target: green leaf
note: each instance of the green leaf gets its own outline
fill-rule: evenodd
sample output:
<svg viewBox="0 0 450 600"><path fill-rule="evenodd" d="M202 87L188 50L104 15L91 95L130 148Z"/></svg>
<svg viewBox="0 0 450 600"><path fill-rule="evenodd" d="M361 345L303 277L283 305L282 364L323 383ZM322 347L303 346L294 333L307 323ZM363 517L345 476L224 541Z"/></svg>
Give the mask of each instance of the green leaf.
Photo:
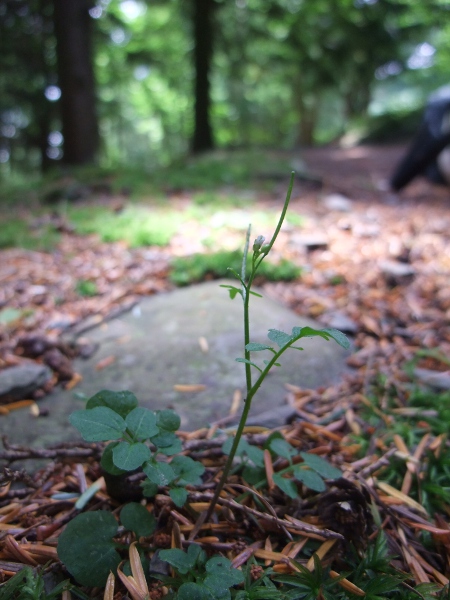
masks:
<svg viewBox="0 0 450 600"><path fill-rule="evenodd" d="M188 493L185 487L176 486L169 489L169 495L175 504L179 508L183 507L187 500L188 496Z"/></svg>
<svg viewBox="0 0 450 600"><path fill-rule="evenodd" d="M125 529L134 532L137 538L149 536L153 534L156 528L156 521L154 515L148 511L145 507L138 503L134 502L130 502L125 504L120 513L120 520Z"/></svg>
<svg viewBox="0 0 450 600"><path fill-rule="evenodd" d="M244 580L244 574L237 569L233 568L229 559L219 556L215 556L208 560L205 566L205 569L208 574L204 581L205 586L211 589L216 596L222 590L226 590L235 585L242 583Z"/></svg>
<svg viewBox="0 0 450 600"><path fill-rule="evenodd" d="M157 420L156 414L152 411L144 407L136 407L127 415L125 420L127 427L132 433L134 440L144 440L156 435L159 433L159 428L156 424Z"/></svg>
<svg viewBox="0 0 450 600"><path fill-rule="evenodd" d="M154 445L158 447L158 449L171 446L179 439L174 433L170 431L166 431L162 430L160 433L155 436L152 436L151 441Z"/></svg>
<svg viewBox="0 0 450 600"><path fill-rule="evenodd" d="M184 583L180 586L177 595L177 600L217 600L203 584L199 584L192 582Z"/></svg>
<svg viewBox="0 0 450 600"><path fill-rule="evenodd" d="M160 462L152 461L147 461L142 468L144 472L151 481L159 486L165 486L170 484L176 477L175 473L169 464Z"/></svg>
<svg viewBox="0 0 450 600"><path fill-rule="evenodd" d="M245 363L250 365L254 367L259 371L262 372L262 369L259 367L254 363L246 359L242 358L236 358L235 360L236 362Z"/></svg>
<svg viewBox="0 0 450 600"><path fill-rule="evenodd" d="M158 449L159 453L161 453L167 456L172 456L175 454L177 454L182 451L182 444L180 439L176 438L173 444L172 445L163 447Z"/></svg>
<svg viewBox="0 0 450 600"><path fill-rule="evenodd" d="M250 343L245 346L246 350L251 352L252 351L257 351L270 350L274 351L273 347L270 346L266 344L256 343Z"/></svg>
<svg viewBox="0 0 450 600"><path fill-rule="evenodd" d="M79 430L84 440L92 442L115 440L121 438L126 429L126 424L123 418L111 409L104 406L99 406L92 409L75 411L69 417L69 422Z"/></svg>
<svg viewBox="0 0 450 600"><path fill-rule="evenodd" d="M102 390L89 399L86 405L87 410L100 406L105 406L113 410L121 416L125 418L129 412L138 406L138 401L135 395L128 391L117 391Z"/></svg>
<svg viewBox="0 0 450 600"><path fill-rule="evenodd" d="M241 438L238 443L236 452L236 456L240 456L242 457L244 453L246 453L249 445L247 441L243 438ZM234 437L228 437L226 441L222 444L222 452L227 455L229 455L231 451L234 441Z"/></svg>
<svg viewBox="0 0 450 600"><path fill-rule="evenodd" d="M308 469L304 469L297 466L294 470L293 474L296 480L300 481L307 487L312 490L320 492L326 490L326 486L322 478L314 471Z"/></svg>
<svg viewBox="0 0 450 600"><path fill-rule="evenodd" d="M201 477L205 471L205 466L200 462L189 457L180 455L182 456L175 456L171 461L170 465L178 477L181 482L196 485L201 484Z"/></svg>
<svg viewBox="0 0 450 600"><path fill-rule="evenodd" d="M268 335L269 339L277 344L281 348L287 345L292 340L292 336L286 333L279 330L273 329L269 329Z"/></svg>
<svg viewBox="0 0 450 600"><path fill-rule="evenodd" d="M315 471L325 479L337 479L342 477L342 472L338 468L333 466L327 461L321 457L311 453L300 452L300 455L304 461L305 464Z"/></svg>
<svg viewBox="0 0 450 600"><path fill-rule="evenodd" d="M249 444L245 451L248 457L255 465L255 466L262 467L264 466L264 451L258 447L251 444Z"/></svg>
<svg viewBox="0 0 450 600"><path fill-rule="evenodd" d="M120 442L113 450L113 461L115 466L126 471L132 471L140 467L143 463L149 459L151 454L149 448L141 442L130 443L128 442Z"/></svg>
<svg viewBox="0 0 450 600"><path fill-rule="evenodd" d="M158 448L158 452L162 453L168 456L178 453L182 450L182 446L181 441L173 432L161 430L160 434L151 438L151 442Z"/></svg>
<svg viewBox="0 0 450 600"><path fill-rule="evenodd" d="M220 287L228 289L228 292L231 300L232 299L233 300L237 295L238 294L242 295L242 291L234 286L228 285L220 285Z"/></svg>
<svg viewBox="0 0 450 600"><path fill-rule="evenodd" d="M108 473L112 475L121 475L127 472L121 469L120 469L114 464L113 457L113 449L121 442L112 442L106 446L103 452L100 463L103 469Z"/></svg>
<svg viewBox="0 0 450 600"><path fill-rule="evenodd" d="M70 521L58 539L58 556L71 574L80 584L91 587L102 587L105 583L110 571L115 572L122 559L117 552L112 538L117 534L118 524L111 512L101 511L95 511L80 514Z"/></svg>
<svg viewBox="0 0 450 600"><path fill-rule="evenodd" d="M390 592L398 591L401 586L401 579L388 574L377 573L377 575L371 579L365 584L363 588L366 593L367 597L383 597Z"/></svg>
<svg viewBox="0 0 450 600"><path fill-rule="evenodd" d="M275 438L270 441L269 446L270 450L271 450L279 456L284 458L290 461L293 456L297 454L297 451L283 438Z"/></svg>
<svg viewBox="0 0 450 600"><path fill-rule="evenodd" d="M255 485L261 481L265 481L266 477L266 472L264 468L251 466L246 466L243 470L242 475L243 479L250 485Z"/></svg>
<svg viewBox="0 0 450 600"><path fill-rule="evenodd" d="M335 340L341 346L347 350L350 346L350 342L344 334L338 330L331 328L327 328L319 330L309 327L294 327L292 330L292 339L298 339L308 337L312 337L319 336L323 338L328 341L331 338Z"/></svg>
<svg viewBox="0 0 450 600"><path fill-rule="evenodd" d="M157 411L157 424L160 428L170 432L176 431L180 426L181 420L179 416L175 411L169 409Z"/></svg>
<svg viewBox="0 0 450 600"><path fill-rule="evenodd" d="M144 497L151 498L155 496L157 494L158 490L158 486L156 483L152 482L148 479L146 479L140 484L142 488Z"/></svg>
<svg viewBox="0 0 450 600"><path fill-rule="evenodd" d="M322 332L326 334L332 338L341 346L345 349L349 349L350 347L350 342L346 335L344 334L340 331L336 329L332 328L327 328L322 330Z"/></svg>
<svg viewBox="0 0 450 600"><path fill-rule="evenodd" d="M181 574L185 574L192 570L198 561L201 562L202 556L204 556L204 552L198 544L191 544L188 549L187 553L179 549L161 550L159 553L159 558L168 563Z"/></svg>
<svg viewBox="0 0 450 600"><path fill-rule="evenodd" d="M296 486L292 479L287 479L276 473L273 476L273 480L276 485L288 496L293 499L298 498L298 491Z"/></svg>

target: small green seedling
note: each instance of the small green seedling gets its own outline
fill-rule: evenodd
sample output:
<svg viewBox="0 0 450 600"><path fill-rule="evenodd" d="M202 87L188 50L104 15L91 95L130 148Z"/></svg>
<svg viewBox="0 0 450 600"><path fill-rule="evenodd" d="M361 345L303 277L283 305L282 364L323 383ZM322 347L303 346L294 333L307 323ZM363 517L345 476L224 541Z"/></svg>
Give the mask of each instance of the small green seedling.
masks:
<svg viewBox="0 0 450 600"><path fill-rule="evenodd" d="M302 338L318 336L326 340L332 339L345 348L349 348L350 344L348 338L338 330L328 328L319 330L309 327L294 327L291 333L269 328L268 337L272 344L254 343L250 341L250 329L249 304L251 295L259 296L251 289L260 265L270 252L279 234L287 211L294 183L294 173L292 173L288 190L282 212L274 233L269 243L265 244L265 237L260 235L253 242L250 273L247 278L247 260L250 242L251 227L249 225L243 256L240 274L233 269L228 269L240 283L241 288L230 285L224 285L228 290L231 300L240 295L243 301L244 341L244 357L235 359L245 365L246 391L246 398L233 443L221 477L207 511L202 520L208 521L212 514L220 494L226 482L246 424L253 398L259 389L272 368L281 366L279 360L285 351L289 349L303 350L295 344ZM267 351L273 354L269 360L263 360L263 365L256 364L251 357L251 353ZM252 368L256 369L259 375L253 384Z"/></svg>
<svg viewBox="0 0 450 600"><path fill-rule="evenodd" d="M186 456L176 456L170 461L161 459L179 453L182 449L181 441L175 433L180 424L180 417L172 410L152 411L144 407L139 407L136 396L130 392L116 392L103 390L89 399L84 410L78 410L70 415L69 420L80 432L84 439L91 442L111 441L106 447L101 460L101 465L106 472L117 476L142 468L148 479L143 484L144 496L151 497L155 495L159 486L168 486L170 496L177 506L183 506L187 498L186 484L197 485L205 469L202 464Z"/></svg>
<svg viewBox="0 0 450 600"><path fill-rule="evenodd" d="M299 490L296 482L304 484L308 488L314 491L321 492L326 490L325 480L332 480L342 477L342 472L324 459L316 455L298 451L284 439L281 433L275 432L268 439L263 448L268 449L274 458L282 458L288 461L290 465L273 474L273 480L277 487L292 499L299 497ZM245 439L241 439L235 455L240 458L242 462L238 466L244 480L257 489L267 487L266 471L264 467L264 451L259 448L248 443ZM224 454L229 454L234 440L230 437L222 447ZM303 462L293 462L300 457Z"/></svg>
<svg viewBox="0 0 450 600"><path fill-rule="evenodd" d="M174 577L157 576L162 582L177 591L176 600L231 600L230 588L243 582L245 577L242 572L232 567L231 563L226 557L215 556L207 560L206 554L199 545L191 544L186 552L179 549L163 550L159 552L159 557L171 565L174 571Z"/></svg>
<svg viewBox="0 0 450 600"><path fill-rule="evenodd" d="M75 588L68 580L63 581L58 584L50 591L46 591L43 575L39 572L34 572L31 567L25 566L3 585L0 585L0 600L57 600L61 597L61 593ZM80 593L79 597L88 598L85 595Z"/></svg>
<svg viewBox="0 0 450 600"><path fill-rule="evenodd" d="M181 443L175 432L180 424L180 417L172 410L152 411L138 405L137 397L130 392L116 392L103 390L89 399L84 410L78 410L70 415L69 420L81 433L84 439L91 442L110 441L101 457L101 465L106 472L117 477L141 468L148 478L142 484L144 496L153 497L161 486L169 486L169 494L175 504L180 507L185 504L188 494L186 485L198 485L205 470L202 464L186 456L172 456L181 451ZM113 514L103 511L81 513L71 520L59 538L58 555L71 574L83 585L96 586L104 585L110 571L115 572L122 559L118 551L120 547L114 540L118 530L118 524ZM136 538L152 535L154 528L154 518L142 505L132 502L125 505L120 514L122 525L135 533Z"/></svg>
<svg viewBox="0 0 450 600"><path fill-rule="evenodd" d="M80 514L70 521L58 539L58 555L60 559L74 578L82 585L95 587L104 585L110 572L115 572L122 559L119 553L123 546L113 540L118 534L119 524L115 517L109 512L99 510ZM125 529L134 533L136 538L153 535L156 525L155 518L145 507L137 503L131 502L123 507L120 513L120 521Z"/></svg>

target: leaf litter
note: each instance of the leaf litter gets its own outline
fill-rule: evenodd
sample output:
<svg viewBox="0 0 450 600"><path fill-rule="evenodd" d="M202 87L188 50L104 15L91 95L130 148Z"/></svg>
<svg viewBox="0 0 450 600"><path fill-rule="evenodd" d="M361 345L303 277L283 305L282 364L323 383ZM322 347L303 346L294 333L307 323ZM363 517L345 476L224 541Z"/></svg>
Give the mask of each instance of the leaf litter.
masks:
<svg viewBox="0 0 450 600"><path fill-rule="evenodd" d="M394 557L391 564L406 574L409 586L431 583L448 584L450 557L450 506L445 502L434 512L422 501L421 484L427 464L449 450L446 432L435 435L429 421L437 416L432 409L418 413L408 403L411 393L411 379L404 369L408 362L434 373L447 373L450 353L450 263L448 190L416 179L398 198L383 191L379 181L388 176L399 148L361 148L344 151L329 149L305 150L305 160L324 180L320 191L301 185L290 209L306 218L301 230L290 225L281 233L277 253L304 266L302 277L293 283L264 283L264 291L326 326L340 328L354 336L355 352L347 359L353 370L337 385L321 390L307 390L286 385L287 402L295 409L295 421L279 429L295 449L325 458L344 473L343 478L328 483L326 492L312 492L300 484L300 501L289 500L272 482L284 462L265 462L269 487L263 497L242 491L250 488L240 474L231 477L214 522L202 525L196 539L205 549L228 556L237 567L253 556L278 573L295 573L297 561L312 571L311 544L322 562L337 579L350 543L362 549L382 530ZM0 369L29 360L42 362L46 351L57 349L66 360L66 374L55 368L52 384L77 385L69 364L80 348L64 346L60 336L68 330L79 333L131 307L142 296L172 289L167 279L171 254L191 253L192 229L185 241L177 235L176 247L136 249L77 236L67 228L56 251L50 254L14 249L0 251ZM50 458L49 465L32 476L23 471L7 468L0 476L0 576L4 582L25 565L44 565L47 572L61 568L56 551L57 539L66 524L79 512L75 507L78 496L97 481L98 489L85 508L115 511L121 504L106 493L99 464L101 444L64 444L47 450L11 446L5 438L0 458L13 462L32 457ZM151 551L175 545L187 548L198 516L207 506L223 464L221 423L197 431L182 433L184 453L203 462L208 471L202 485L190 490L186 509L176 509L164 488L146 505L159 524L156 532L142 543ZM404 431L386 437L367 417L369 411L390 428L416 414L419 442L408 439ZM348 211L327 208L326 196L335 193L346 195L352 205ZM262 428L249 428L246 438L251 445L262 446L270 433ZM94 281L98 295L80 297L76 290L77 281ZM402 479L383 481L393 460L401 462ZM352 594L364 594L342 576L339 584ZM270 207L278 204L277 193L262 197L261 204ZM406 274L389 266L389 262L410 267ZM30 352L26 341L34 338L35 352ZM374 387L379 397L377 405L372 398ZM370 441L362 452L363 436ZM310 244L313 238L322 240L319 245Z"/></svg>

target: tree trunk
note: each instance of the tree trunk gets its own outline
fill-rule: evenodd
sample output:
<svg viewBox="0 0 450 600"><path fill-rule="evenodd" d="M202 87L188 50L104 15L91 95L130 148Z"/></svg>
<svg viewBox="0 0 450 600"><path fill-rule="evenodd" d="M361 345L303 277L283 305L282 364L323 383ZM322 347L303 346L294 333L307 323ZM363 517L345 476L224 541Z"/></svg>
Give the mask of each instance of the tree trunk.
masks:
<svg viewBox="0 0 450 600"><path fill-rule="evenodd" d="M62 131L64 138L64 153L63 162L70 165L88 164L95 161L99 143L98 124L95 103L95 86L91 54L90 17L88 11L92 4L87 0L54 0L54 21L57 49L59 84L61 91L61 107Z"/></svg>
<svg viewBox="0 0 450 600"><path fill-rule="evenodd" d="M192 151L196 153L213 149L214 145L210 117L210 82L209 78L213 46L213 20L214 0L193 0L193 24L194 46L195 88L194 131L192 142Z"/></svg>

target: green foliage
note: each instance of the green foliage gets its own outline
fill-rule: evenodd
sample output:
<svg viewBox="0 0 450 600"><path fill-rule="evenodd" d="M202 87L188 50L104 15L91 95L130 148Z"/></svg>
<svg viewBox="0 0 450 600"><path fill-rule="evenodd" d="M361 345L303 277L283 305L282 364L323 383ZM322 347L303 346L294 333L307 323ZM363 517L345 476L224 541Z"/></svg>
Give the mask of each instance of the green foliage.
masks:
<svg viewBox="0 0 450 600"><path fill-rule="evenodd" d="M61 595L63 591L73 589L69 581L63 581L59 583L53 588L51 592L46 592L43 577L40 572L34 572L30 567L25 566L7 582L0 586L0 600L57 600ZM82 597L85 597L83 593Z"/></svg>
<svg viewBox="0 0 450 600"><path fill-rule="evenodd" d="M175 432L181 423L179 417L172 410L154 411L138 406L136 397L130 392L114 392L103 390L88 400L86 409L73 412L68 419L78 429L85 441L113 441L106 447L101 463L104 469L112 475L118 475L141 468L154 486L145 486L145 492L154 495L156 486L170 486L170 494L177 506L182 506L187 498L186 485L198 483L204 470L204 466L187 457L175 457L170 464L160 458L159 455L171 456L181 451L181 443Z"/></svg>
<svg viewBox="0 0 450 600"><path fill-rule="evenodd" d="M169 277L172 282L179 286L186 285L204 280L206 277L221 278L228 276L230 265L239 264L242 258L241 252L235 251L222 251L211 254L195 254L190 256L174 258L171 262L171 269ZM287 259L283 259L278 263L264 263L258 273L258 276L269 281L289 281L298 278L301 273L301 269L293 263ZM251 259L249 257L248 262L249 267Z"/></svg>
<svg viewBox="0 0 450 600"><path fill-rule="evenodd" d="M147 478L143 485L143 494L150 496L155 494L159 486L168 486L170 497L177 506L184 506L188 496L186 485L199 485L204 471L204 465L184 455L175 456L170 460L163 458L178 454L182 449L181 443L175 432L181 423L179 417L171 410L153 411L139 406L136 397L130 392L114 392L103 390L88 400L85 409L76 411L70 415L70 422L78 429L85 440L90 442L109 441L100 463L109 474L120 476L141 467ZM241 458L245 474L251 479L260 478L263 465L263 450L251 446L242 437L252 398L273 366L279 366L278 359L289 348L301 350L295 343L302 338L318 336L326 340L332 339L345 348L349 346L347 338L337 330L293 327L291 334L269 328L268 337L279 349L267 344L251 343L249 339L249 298L254 293L251 288L257 272L274 244L285 216L293 184L293 174L283 210L270 243L265 245L263 236L258 236L253 245L253 256L248 258L250 230L248 231L240 275L231 269L243 287L226 286L231 298L240 295L244 302L245 358L237 360L246 364L247 399L234 440L225 445L224 450L229 455L221 478L207 512L206 519L210 518L216 502L230 471L236 452ZM71 521L59 539L58 553L71 574L84 585L96 586L104 583L110 570L115 571L121 559L114 539L119 525L112 514L100 512L80 514ZM199 546L191 544L186 553L178 549L160 551L160 557L175 569L175 577L161 579L172 588L172 596L180 600L232 600L232 587L245 581L242 572L233 568L227 558L214 556L208 560ZM320 457L298 452L279 434L275 433L267 440L267 448L274 456L288 460L289 466L274 474L275 484L292 499L298 496L295 480L316 491L323 491L325 487L324 479L340 477L342 473ZM139 536L152 534L154 521L144 508L136 504L128 504L122 510L121 519L124 526ZM266 580L264 587L272 588L269 591L247 585L241 598L263 598L262 593L268 593L271 598L279 597ZM250 360L251 352L269 351L272 355L271 361L264 361L265 367L261 369ZM251 365L256 367L261 374L252 386ZM251 274L246 278L247 263ZM320 570L319 562L314 577ZM297 464L300 457L304 462Z"/></svg>
<svg viewBox="0 0 450 600"><path fill-rule="evenodd" d="M110 512L102 511L95 511L80 514L70 521L58 540L58 556L71 574L81 585L92 586L100 586L104 585L110 571L115 572L122 559L119 553L120 545L113 541L118 532L118 523L115 518ZM144 507L137 503L131 503L125 504L120 513L120 520L125 529L135 532L136 537L151 535L155 529L155 518Z"/></svg>
<svg viewBox="0 0 450 600"><path fill-rule="evenodd" d="M110 571L115 572L121 561L121 557L117 551L117 546L113 540L118 530L118 524L111 512L101 511L81 513L70 521L58 539L58 555L60 559L74 578L83 585L90 586L100 586L104 585Z"/></svg>
<svg viewBox="0 0 450 600"><path fill-rule="evenodd" d="M230 588L243 582L244 578L242 572L232 567L229 559L219 556L214 556L208 560L204 551L197 544L191 544L186 553L179 549L163 550L159 551L159 557L171 565L176 573L173 577L159 577L166 585L170 585L177 593L173 596L178 600L231 600Z"/></svg>
<svg viewBox="0 0 450 600"><path fill-rule="evenodd" d="M220 480L216 488L207 512L207 519L211 517L214 508L232 467L233 461L241 441L243 432L251 406L252 400L273 366L280 366L278 360L286 350L290 348L299 350L303 349L294 345L300 338L318 336L327 340L332 339L345 348L349 347L349 341L344 334L334 329L326 329L318 330L308 327L293 327L291 334L274 329L269 329L268 338L278 346L279 351L269 345L250 343L249 303L252 293L252 286L259 269L271 250L281 229L289 204L294 182L294 173L291 173L291 178L284 205L273 235L269 243L265 243L265 237L260 235L253 241L249 273L247 277L247 266L249 259L249 254L251 227L248 228L240 273L231 268L229 270L241 284L240 288L230 285L221 286L228 289L231 300L240 294L244 305L244 357L235 360L245 364L246 392L246 398L235 436ZM317 463L309 462L304 458L304 462L313 470L308 472L298 468L293 469L293 475L311 488L323 490L325 486L318 472ZM277 473L274 478L275 483L289 496L294 498L298 495L294 482L283 478L282 473ZM268 351L272 353L270 360L264 360L265 367L260 367L251 360L251 352ZM284 439L283 442L275 442L277 448L283 452L286 457L290 457L292 452ZM253 384L251 367L255 367L260 374ZM326 472L326 461L321 466L322 472Z"/></svg>
<svg viewBox="0 0 450 600"><path fill-rule="evenodd" d="M450 435L450 391L439 392L415 385L410 390L405 408L403 397L405 392L392 386L386 387L381 379L375 383L370 396L370 404L362 408L362 417L374 429L377 440L387 446L392 445L395 435L399 435L411 451L416 448L423 436L428 432L435 436L442 436L442 447L434 451L426 451L421 460L420 471L420 478L414 477L409 495L421 503L428 513L432 514L450 502L450 458L444 449L446 441ZM380 474L379 479L385 481L398 489L400 488L407 469L404 457L394 456ZM362 431L361 436L352 436L360 444L362 453L370 442L370 436ZM424 418L427 424L424 429Z"/></svg>
<svg viewBox="0 0 450 600"><path fill-rule="evenodd" d="M60 238L59 234L51 224L39 226L39 228L32 228L26 219L16 218L6 219L0 217L0 249L12 247L20 247L31 250L42 251L50 251L56 246Z"/></svg>
<svg viewBox="0 0 450 600"><path fill-rule="evenodd" d="M155 207L151 210L144 205L130 204L122 212L116 213L104 207L77 208L73 207L67 209L68 218L75 228L75 232L82 235L97 234L103 242L125 241L131 247L149 246L150 245L163 246L168 244L184 219L180 212Z"/></svg>
<svg viewBox="0 0 450 600"><path fill-rule="evenodd" d="M299 490L294 481L302 483L309 489L320 492L326 490L325 479L336 479L342 477L342 472L327 461L319 456L299 451L286 441L280 432L274 432L268 439L264 445L264 449L269 449L274 459L281 457L289 462L289 466L273 474L273 480L277 487L292 499L299 498ZM239 459L239 464L233 472L241 471L243 479L256 489L267 488L266 473L264 467L264 453L262 449L251 445L245 440L241 439L238 444L235 456ZM228 438L221 448L225 455L230 455L233 443L233 438ZM299 458L303 460L302 464L297 463Z"/></svg>
<svg viewBox="0 0 450 600"><path fill-rule="evenodd" d="M98 292L97 284L95 282L88 280L80 280L76 282L76 291L80 296L84 296L88 297L97 296Z"/></svg>

